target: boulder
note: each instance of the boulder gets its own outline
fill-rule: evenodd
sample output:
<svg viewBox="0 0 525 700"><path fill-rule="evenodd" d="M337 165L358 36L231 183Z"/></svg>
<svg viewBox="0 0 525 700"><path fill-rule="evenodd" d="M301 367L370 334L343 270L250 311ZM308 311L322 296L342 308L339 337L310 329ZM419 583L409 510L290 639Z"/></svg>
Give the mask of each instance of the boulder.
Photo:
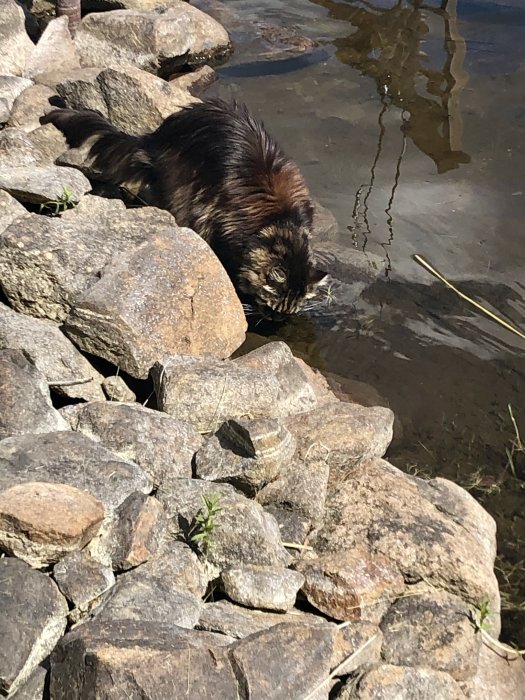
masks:
<svg viewBox="0 0 525 700"><path fill-rule="evenodd" d="M137 398L135 394L128 386L121 376L117 375L105 377L102 383L102 387L107 398L111 401L125 403L132 403L136 402Z"/></svg>
<svg viewBox="0 0 525 700"><path fill-rule="evenodd" d="M55 203L68 200L73 204L78 202L82 196L91 190L91 185L85 176L76 169L47 165L40 166L27 166L4 168L0 175L0 188L8 192L20 201L35 204L44 204L50 207L51 211L55 211Z"/></svg>
<svg viewBox="0 0 525 700"><path fill-rule="evenodd" d="M62 409L62 413L73 430L81 432L123 458L139 465L160 490L169 492L177 483L178 478L192 476L192 459L202 443L201 435L188 423L137 404L129 404L113 402L94 402L85 404L79 404Z"/></svg>
<svg viewBox="0 0 525 700"><path fill-rule="evenodd" d="M56 562L68 553L82 549L98 531L104 517L104 508L100 502L87 493L75 487L64 484L37 482L27 482L12 487L0 492L0 548L12 555L16 556L36 568L43 568Z"/></svg>
<svg viewBox="0 0 525 700"><path fill-rule="evenodd" d="M6 192L0 190L0 237L5 229L14 221L27 214L27 210L14 198ZM1 308L7 308L3 304Z"/></svg>
<svg viewBox="0 0 525 700"><path fill-rule="evenodd" d="M33 145L33 149L39 153L43 162L50 164L57 162L59 157L67 148L66 140L62 133L55 128L52 124L46 124L35 129L27 134L27 140Z"/></svg>
<svg viewBox="0 0 525 700"><path fill-rule="evenodd" d="M294 606L298 591L304 583L304 578L302 574L283 567L269 566L244 565L240 567L232 567L222 572L221 579L226 595L232 600L248 607L286 612Z"/></svg>
<svg viewBox="0 0 525 700"><path fill-rule="evenodd" d="M315 394L304 374L298 366L288 346L281 342L274 342L263 346L238 359L223 361L185 357L172 357L156 365L152 371L159 408L169 414L190 422L201 432L214 432L226 420L232 418L281 418L290 414L299 413L312 409L316 404Z"/></svg>
<svg viewBox="0 0 525 700"><path fill-rule="evenodd" d="M51 71L60 70L65 73L80 67L79 59L69 29L67 15L50 20L26 64L24 74L27 77L37 80L39 75Z"/></svg>
<svg viewBox="0 0 525 700"><path fill-rule="evenodd" d="M502 649L484 640L480 647L478 664L475 675L466 681L460 683L461 687L467 698L474 700L480 700L485 697L491 700L522 700L525 686L525 662L522 656L516 655L511 651L502 653Z"/></svg>
<svg viewBox="0 0 525 700"><path fill-rule="evenodd" d="M205 568L195 553L183 542L170 539L162 543L161 549L157 556L138 567L127 575L130 578L136 577L138 581L152 577L162 579L166 584L175 589L187 591L198 598L204 597L208 584L208 576Z"/></svg>
<svg viewBox="0 0 525 700"><path fill-rule="evenodd" d="M22 7L13 0L3 0L0 16L0 75L8 75L23 76L26 63L34 50L34 46L26 32L25 25L25 16Z"/></svg>
<svg viewBox="0 0 525 700"><path fill-rule="evenodd" d="M78 297L65 322L65 332L81 349L105 358L136 378L147 378L150 368L164 357L175 353L195 355L211 354L217 357L226 357L241 345L245 338L246 322L243 311L232 284L225 271L206 243L190 229L170 227L152 232L148 240L129 253L124 252L105 270L101 280Z"/></svg>
<svg viewBox="0 0 525 700"><path fill-rule="evenodd" d="M100 386L103 378L66 337L55 323L16 312L0 303L0 349L13 348L22 351L45 377L46 382L57 393L65 396L87 400L104 400L104 395Z"/></svg>
<svg viewBox="0 0 525 700"><path fill-rule="evenodd" d="M8 122L9 118L14 102L23 91L33 85L32 81L25 78L19 77L12 75L0 75L0 123Z"/></svg>
<svg viewBox="0 0 525 700"><path fill-rule="evenodd" d="M299 514L288 509L287 505L285 502L282 507L272 506L265 506L265 510L271 514L277 520L283 543L289 544L302 545L305 543L312 526L311 520ZM298 549L288 548L288 551L297 553L301 551L300 546ZM261 502L260 497L257 502Z"/></svg>
<svg viewBox="0 0 525 700"><path fill-rule="evenodd" d="M106 513L112 513L133 492L147 493L151 491L152 483L138 466L124 460L80 433L68 432L54 432L37 435L26 435L13 437L0 441L0 491L15 485L34 481L69 484L87 492L103 503Z"/></svg>
<svg viewBox="0 0 525 700"><path fill-rule="evenodd" d="M7 127L0 131L0 172L3 180L3 174L6 170L10 172L19 168L36 167L44 164L44 156L35 146L35 145L24 131L13 127ZM7 187L0 189L7 190Z"/></svg>
<svg viewBox="0 0 525 700"><path fill-rule="evenodd" d="M22 91L14 101L8 122L8 126L20 129L25 132L30 132L40 127L40 117L54 108L50 101L51 98L56 97L55 91L48 87L43 85L31 85Z"/></svg>
<svg viewBox="0 0 525 700"><path fill-rule="evenodd" d="M22 352L17 350L6 349L0 351L0 404L2 408L0 415L0 440L11 436L38 433L46 433L50 431L70 430L68 424L53 407L44 375L32 364Z"/></svg>
<svg viewBox="0 0 525 700"><path fill-rule="evenodd" d="M33 670L26 682L21 685L15 693L9 696L9 700L42 700L45 696L48 685L48 669L46 666L46 661L44 661Z"/></svg>
<svg viewBox="0 0 525 700"><path fill-rule="evenodd" d="M219 23L196 8L182 1L170 0L170 7L164 11L152 12L133 10L117 10L107 13L91 13L84 17L76 34L75 41L82 67L96 66L116 68L134 67L162 75L170 75L176 67L185 64L196 65L227 56L231 49L228 34Z"/></svg>
<svg viewBox="0 0 525 700"><path fill-rule="evenodd" d="M0 672L0 692L4 695L13 694L30 676L42 660L46 658L62 635L66 626L67 604L54 582L46 575L32 569L26 563L14 558L5 557L0 559Z"/></svg>

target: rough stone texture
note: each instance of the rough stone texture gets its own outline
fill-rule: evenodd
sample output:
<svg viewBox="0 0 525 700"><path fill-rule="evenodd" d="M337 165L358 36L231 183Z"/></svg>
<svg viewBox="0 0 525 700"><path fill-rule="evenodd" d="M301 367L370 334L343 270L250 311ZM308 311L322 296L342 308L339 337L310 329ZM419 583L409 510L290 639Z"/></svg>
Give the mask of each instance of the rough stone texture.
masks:
<svg viewBox="0 0 525 700"><path fill-rule="evenodd" d="M72 622L76 622L86 617L96 605L100 603L100 597L115 584L115 578L112 570L94 559L84 550L66 555L62 560L55 564L53 571L53 577L62 593L74 607L68 616Z"/></svg>
<svg viewBox="0 0 525 700"><path fill-rule="evenodd" d="M253 566L232 567L222 572L221 577L225 592L231 600L249 607L286 612L294 606L298 592L304 582L304 577L299 573L283 567L267 567L251 565Z"/></svg>
<svg viewBox="0 0 525 700"><path fill-rule="evenodd" d="M0 15L0 74L20 76L24 75L25 64L34 50L34 46L25 29L25 17L22 8L13 0L3 0Z"/></svg>
<svg viewBox="0 0 525 700"><path fill-rule="evenodd" d="M413 668L388 665L381 665L369 671L358 681L357 686L351 679L346 686L334 696L334 700L420 700L424 699L439 700L465 700L465 696L458 683L445 673L422 668ZM484 700L481 696L478 700Z"/></svg>
<svg viewBox="0 0 525 700"><path fill-rule="evenodd" d="M104 517L104 509L101 503L90 495L73 486L41 482L30 482L14 486L0 493L0 548L12 555L16 556L36 568L42 568L54 563L70 552L82 549L97 532Z"/></svg>
<svg viewBox="0 0 525 700"><path fill-rule="evenodd" d="M206 63L212 58L218 58L230 53L230 44L227 32L213 19L188 3L171 0L169 9L162 13L146 12L131 10L116 10L110 13L92 13L84 17L76 34L75 41L82 66L123 67L134 67L168 76L177 65Z"/></svg>
<svg viewBox="0 0 525 700"><path fill-rule="evenodd" d="M337 629L331 665L338 668L337 677L347 676L362 666L366 668L375 663L380 661L383 636L378 626L366 621L356 621L348 623L343 627L338 626ZM356 654L352 659L348 660L354 653Z"/></svg>
<svg viewBox="0 0 525 700"><path fill-rule="evenodd" d="M27 681L23 683L15 693L9 696L9 700L41 700L46 697L45 694L47 686L48 669L42 664L47 663L44 661L41 665L37 666L30 675Z"/></svg>
<svg viewBox="0 0 525 700"><path fill-rule="evenodd" d="M306 376L312 387L316 395L319 406L337 401L339 397L331 389L328 381L320 371L311 367L300 358L295 357L295 361Z"/></svg>
<svg viewBox="0 0 525 700"><path fill-rule="evenodd" d="M295 441L288 430L278 421L269 419L244 420L238 419L228 421L221 426L215 435L210 438L198 452L195 459L195 469L197 477L211 481L226 482L253 496L261 487L277 478L281 471L290 461L295 451Z"/></svg>
<svg viewBox="0 0 525 700"><path fill-rule="evenodd" d="M304 698L318 686L329 675L331 658L334 642L335 630L327 626L312 626L295 623L297 624L278 625L253 635L237 643L231 652L231 656L238 669L238 673L242 674L247 696L252 700L288 700L292 698Z"/></svg>
<svg viewBox="0 0 525 700"><path fill-rule="evenodd" d="M0 349L9 348L22 350L35 366L40 371L56 393L73 398L80 398L86 400L104 400L104 395L100 386L103 378L64 335L56 324L50 321L34 318L14 311L0 303ZM68 382L81 381L89 378L93 380L86 383L67 385ZM18 410L22 408L19 403Z"/></svg>
<svg viewBox="0 0 525 700"><path fill-rule="evenodd" d="M68 19L65 15L51 20L47 25L25 66L25 77L36 79L41 74L51 71L61 70L65 73L81 66L68 26Z"/></svg>
<svg viewBox="0 0 525 700"><path fill-rule="evenodd" d="M497 582L492 569L492 561L487 560L486 549L465 528L421 495L413 479L383 460L374 459L350 470L346 480L334 485L329 491L324 525L319 531L315 544L316 550L324 552L336 552L361 546L369 549L371 555L382 554L394 562L407 581L414 582L422 580L453 593L477 605L487 596L492 609L499 613L499 596Z"/></svg>
<svg viewBox="0 0 525 700"><path fill-rule="evenodd" d="M229 662L227 650L221 649L215 635L141 621L124 621L102 622L97 620L81 626L63 638L52 656L50 694L53 700L70 700L88 696L119 699L139 697L143 700L159 700L163 698L198 698L203 700L238 697L238 687L235 674Z"/></svg>
<svg viewBox="0 0 525 700"><path fill-rule="evenodd" d="M127 385L120 375L113 376L110 376L105 378L102 383L102 387L108 399L111 401L127 403L131 403L135 402L137 398L135 394Z"/></svg>
<svg viewBox="0 0 525 700"><path fill-rule="evenodd" d="M136 404L128 404L113 402L94 402L67 407L61 411L72 429L83 433L125 459L137 463L161 490L170 492L179 477L192 477L192 459L202 443L202 437L190 424Z"/></svg>
<svg viewBox="0 0 525 700"><path fill-rule="evenodd" d="M7 127L0 131L0 172L3 178L4 169L10 171L13 169L31 166L41 165L44 161L43 155L36 149L34 144L26 133L22 130L11 127Z"/></svg>
<svg viewBox="0 0 525 700"><path fill-rule="evenodd" d="M311 529L312 524L311 520L299 514L289 510L271 505L265 507L265 510L271 514L276 520L280 530L283 543L304 544ZM297 555L301 550L294 550L289 548L289 551L295 551Z"/></svg>
<svg viewBox="0 0 525 700"><path fill-rule="evenodd" d="M0 75L0 114L2 117L0 123L7 122L14 103L18 96L25 90L33 84L32 81L25 78L17 77L13 75Z"/></svg>
<svg viewBox="0 0 525 700"><path fill-rule="evenodd" d="M236 417L243 418L277 418L309 410L317 404L314 391L295 361L288 347L283 342L272 342L236 360L220 362L215 360L180 357L169 358L154 368L153 375L159 408L170 414L191 422L200 432L214 432L225 420Z"/></svg>
<svg viewBox="0 0 525 700"><path fill-rule="evenodd" d="M132 576L125 574L118 578L116 585L109 591L107 600L98 607L96 613L98 620L132 620L177 626L190 629L194 627L198 621L202 604L198 598L186 590L180 590L172 587L171 582L159 577L150 576L146 577Z"/></svg>
<svg viewBox="0 0 525 700"><path fill-rule="evenodd" d="M14 198L6 192L0 190L0 237L5 229L14 221L27 214L27 210ZM3 304L1 308L5 308Z"/></svg>
<svg viewBox="0 0 525 700"><path fill-rule="evenodd" d="M523 700L525 685L525 662L523 658L510 652L506 654L498 647L491 648L484 642L480 649L478 666L475 675L467 681L460 684L467 698L474 700L482 700L486 698L492 700Z"/></svg>
<svg viewBox="0 0 525 700"><path fill-rule="evenodd" d="M427 592L422 588L421 594L402 597L393 604L381 623L383 634L382 658L387 662L399 666L409 666L430 668L448 673L456 680L466 680L474 675L478 666L479 651L481 643L481 635L477 632L470 618L470 608L459 598L446 592L434 590Z"/></svg>
<svg viewBox="0 0 525 700"><path fill-rule="evenodd" d="M404 583L401 575L388 559L382 556L371 557L366 550L353 549L350 551L322 556L317 559L299 561L295 568L305 576L305 582L302 589L310 603L327 615L338 620L367 620L377 624L389 607L392 599L403 591Z"/></svg>
<svg viewBox="0 0 525 700"><path fill-rule="evenodd" d="M86 491L103 503L107 513L113 512L133 491L148 493L152 487L151 482L137 465L123 460L113 453L81 434L72 432L55 432L38 435L27 435L8 438L0 442L0 491L13 485L36 481L55 483L65 483Z"/></svg>
<svg viewBox="0 0 525 700"><path fill-rule="evenodd" d="M11 304L16 310L57 321L64 320L76 298L86 289L99 280L102 271L114 256L138 245L154 229L173 226L174 218L167 212L152 208L127 210L122 201L105 199L89 195L83 199L78 206L63 213L60 217L53 218L37 215L28 215L22 220L7 228L0 240L0 277L4 291Z"/></svg>
<svg viewBox="0 0 525 700"><path fill-rule="evenodd" d="M29 678L30 674L50 652L65 630L66 625L67 605L55 584L48 576L33 570L26 564L18 559L5 557L0 559L0 659L0 693L5 694L12 693Z"/></svg>
<svg viewBox="0 0 525 700"><path fill-rule="evenodd" d="M112 554L113 569L117 571L124 571L135 567L153 557L157 552L161 539L165 533L166 525L164 511L162 506L157 499L138 493L130 495L119 507L117 511L117 521L112 532L114 543Z"/></svg>
<svg viewBox="0 0 525 700"><path fill-rule="evenodd" d="M130 253L124 253L115 259L100 281L79 297L65 324L65 331L82 349L105 358L135 377L146 378L152 365L167 355L181 353L196 355L210 354L225 358L241 345L245 338L246 322L243 311L232 284L223 268L207 244L195 233L189 229L172 226L162 231L157 229L146 242Z"/></svg>
<svg viewBox="0 0 525 700"><path fill-rule="evenodd" d="M213 533L207 557L209 562L223 568L239 564L276 565L280 566L288 564L288 556L281 543L278 525L272 516L265 512L260 505L240 495L229 485L208 483L190 479L180 479L178 485L171 494L157 494L158 498L164 502L169 515L174 516L174 525L179 527L183 533L188 533L193 525L195 516L204 508L203 496L219 495L218 504L222 509L215 518L216 526Z"/></svg>
<svg viewBox="0 0 525 700"><path fill-rule="evenodd" d="M44 375L30 362L22 352L18 350L5 349L0 351L0 440L11 436L32 433L45 433L51 431L69 430L68 424L53 407Z"/></svg>
<svg viewBox="0 0 525 700"><path fill-rule="evenodd" d="M54 163L58 158L67 148L66 140L62 133L55 128L52 124L48 124L40 126L27 134L27 138L32 145L41 155L42 161L49 164Z"/></svg>
<svg viewBox="0 0 525 700"><path fill-rule="evenodd" d="M142 134L155 130L166 117L185 106L197 101L194 97L175 82L170 83L138 68L124 67L102 69L88 68L70 72L61 82L57 83L56 90L65 101L68 107L75 109L91 109L99 111L115 126L129 134Z"/></svg>
<svg viewBox="0 0 525 700"><path fill-rule="evenodd" d="M91 190L91 185L85 176L76 169L60 167L52 165L28 166L4 168L0 174L0 188L7 191L22 202L41 204L54 201L63 194L66 189L71 193L71 199L77 203L82 196Z"/></svg>
<svg viewBox="0 0 525 700"><path fill-rule="evenodd" d="M170 83L178 88L188 91L192 95L196 96L198 95L212 84L218 79L218 74L209 65L204 65L190 72L183 73L170 81Z"/></svg>
<svg viewBox="0 0 525 700"><path fill-rule="evenodd" d="M173 588L188 591L198 598L202 598L205 594L208 584L208 577L205 568L196 555L186 543L173 540L168 540L162 544L162 549L157 556L126 575L130 577L135 577L139 580L150 577L160 578Z"/></svg>
<svg viewBox="0 0 525 700"><path fill-rule="evenodd" d="M24 89L14 102L8 122L8 126L21 129L23 131L30 132L40 127L39 118L54 108L48 101L56 95L55 91L48 87L43 85L32 85Z"/></svg>
<svg viewBox="0 0 525 700"><path fill-rule="evenodd" d="M290 417L285 424L298 441L297 457L304 460L313 459L322 459L330 465L331 479L338 479L352 466L370 458L383 456L392 439L393 413L389 409L381 407L365 408L357 404L344 403L336 401L319 407L306 414Z"/></svg>

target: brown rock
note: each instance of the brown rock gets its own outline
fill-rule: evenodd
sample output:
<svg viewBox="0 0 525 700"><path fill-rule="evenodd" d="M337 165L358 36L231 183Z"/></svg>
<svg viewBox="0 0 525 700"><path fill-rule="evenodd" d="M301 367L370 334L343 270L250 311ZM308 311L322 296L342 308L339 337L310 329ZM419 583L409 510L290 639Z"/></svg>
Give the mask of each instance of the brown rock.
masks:
<svg viewBox="0 0 525 700"><path fill-rule="evenodd" d="M119 508L117 512L117 521L113 528L112 536L115 542L112 553L113 566L114 570L123 571L133 568L153 557L156 553L166 528L164 509L156 498L137 493L129 496Z"/></svg>
<svg viewBox="0 0 525 700"><path fill-rule="evenodd" d="M69 552L81 549L88 543L98 530L104 517L104 506L93 497L77 488L63 484L29 482L8 489L0 493L0 546L6 551L16 556L36 568L41 568L57 561Z"/></svg>

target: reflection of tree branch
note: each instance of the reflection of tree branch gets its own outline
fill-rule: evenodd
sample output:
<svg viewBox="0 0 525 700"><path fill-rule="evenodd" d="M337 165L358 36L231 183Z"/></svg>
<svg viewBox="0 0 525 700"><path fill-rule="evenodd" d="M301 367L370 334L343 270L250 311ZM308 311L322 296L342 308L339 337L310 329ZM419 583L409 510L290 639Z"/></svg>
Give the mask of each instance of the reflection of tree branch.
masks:
<svg viewBox="0 0 525 700"><path fill-rule="evenodd" d="M401 129L403 137L402 140L402 147L396 162L396 170L393 184L391 192L385 212L387 216L387 226L389 230L389 235L388 239L385 243L381 243L385 253L387 264L385 270L385 276L388 277L392 268L390 256L387 249L387 246L391 246L394 238L393 222L392 209L397 189L399 184L401 171L401 164L406 151L406 145L407 143L405 127L405 120L402 114L403 122Z"/></svg>

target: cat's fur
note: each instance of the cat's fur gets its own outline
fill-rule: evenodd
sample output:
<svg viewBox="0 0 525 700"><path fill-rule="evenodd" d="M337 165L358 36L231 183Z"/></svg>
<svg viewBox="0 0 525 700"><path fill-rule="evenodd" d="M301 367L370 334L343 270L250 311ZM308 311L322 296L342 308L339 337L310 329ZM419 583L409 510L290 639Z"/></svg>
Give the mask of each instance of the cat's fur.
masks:
<svg viewBox="0 0 525 700"><path fill-rule="evenodd" d="M63 132L70 147L78 147L89 139L94 139L89 152L94 167L115 183L139 183L155 194L155 203L174 214L178 224L192 228L208 242L221 261L242 297L267 312L278 315L298 312L326 275L314 268L309 242L313 209L308 189L299 170L244 106L210 100L192 105L170 116L151 134L132 136L120 131L95 111L54 110L41 119L42 123L52 123Z"/></svg>

